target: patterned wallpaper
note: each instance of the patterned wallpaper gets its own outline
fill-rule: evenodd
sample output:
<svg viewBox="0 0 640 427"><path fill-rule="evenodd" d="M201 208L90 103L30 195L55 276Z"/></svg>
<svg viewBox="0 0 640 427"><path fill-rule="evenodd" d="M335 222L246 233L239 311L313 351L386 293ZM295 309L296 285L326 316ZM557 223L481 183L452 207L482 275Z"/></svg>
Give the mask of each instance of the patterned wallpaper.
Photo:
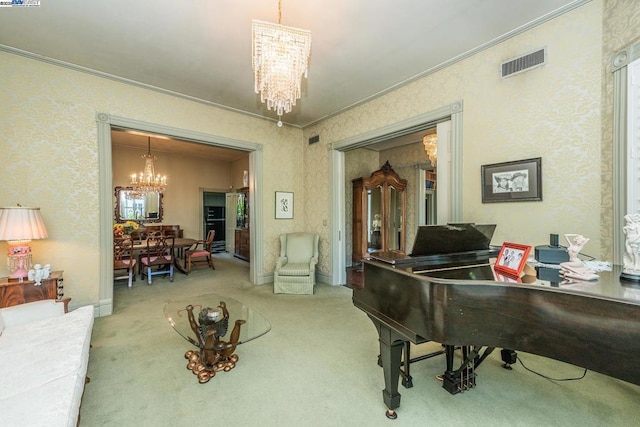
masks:
<svg viewBox="0 0 640 427"><path fill-rule="evenodd" d="M47 240L33 242L34 262L49 263L56 269L64 269L66 295L72 296L72 306L99 302L99 235L98 160L96 112L105 112L122 117L246 141L263 145L264 175L263 185L265 264L256 268L265 275L272 271L279 248L278 233L303 230L305 213L301 133L299 129L287 127L279 128L272 122L110 80L0 51L0 127L3 131L0 147L5 162L0 187L0 205L40 206L50 235ZM295 216L293 220L274 220L274 194L276 190L294 191L296 195ZM0 253L6 252L6 242L0 242Z"/></svg>
<svg viewBox="0 0 640 427"><path fill-rule="evenodd" d="M597 177L602 164L600 151L602 39L602 1L595 0L568 13L390 93L305 129L305 137L320 135L320 141L329 147L334 143L422 114L430 112L460 100L464 102L463 133L463 221L498 223L493 242L499 244L507 240L533 245L548 244L549 233L580 233L592 238L584 252L600 256L601 189ZM543 202L481 204L480 165L529 158L542 156ZM547 47L548 61L544 66L503 80L499 78L498 71L500 62L531 52L542 47ZM328 190L325 180L325 195Z"/></svg>

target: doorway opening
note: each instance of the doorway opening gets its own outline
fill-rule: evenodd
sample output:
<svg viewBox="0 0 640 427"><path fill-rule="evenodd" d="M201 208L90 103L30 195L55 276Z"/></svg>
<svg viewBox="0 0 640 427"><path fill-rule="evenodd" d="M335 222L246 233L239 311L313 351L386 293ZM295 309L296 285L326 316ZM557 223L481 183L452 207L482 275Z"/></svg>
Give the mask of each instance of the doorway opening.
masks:
<svg viewBox="0 0 640 427"><path fill-rule="evenodd" d="M442 132L438 131L438 138L443 137L447 141L443 146L447 148L438 152L438 174L441 178L438 182L438 191L436 196L438 209L437 222L441 223L441 217L446 216L443 222L455 222L461 220L462 208L462 102L460 101L422 115L334 143L330 161L331 166L330 175L333 196L331 200L332 223L331 232L332 252L331 250L332 285L346 285L346 274L349 255L350 225L346 222L347 189L351 181L347 179L345 160L347 151L369 146L426 130L447 122L447 130ZM408 213L414 220L422 218L426 221L425 184L425 172L416 165L412 178L424 191L414 192L414 206Z"/></svg>
<svg viewBox="0 0 640 427"><path fill-rule="evenodd" d="M251 202L254 207L251 213L254 226L251 230L251 248L254 255L249 266L249 280L254 284L266 283L266 278L260 273L264 262L264 254L262 250L255 250L256 243L263 241L263 227L261 222L254 220L262 217L262 184L263 157L261 144L231 139L213 135L115 116L105 113L96 113L98 141L100 224L99 232L100 240L100 261L99 265L100 275L98 317L113 314L113 217L114 213L112 145L111 130L124 129L159 135L209 146L245 151L249 154L249 182Z"/></svg>
<svg viewBox="0 0 640 427"><path fill-rule="evenodd" d="M203 191L203 234L202 239L205 240L211 230L215 230L214 238L211 250L212 253L218 253L225 252L227 235L226 237L226 194L224 193Z"/></svg>

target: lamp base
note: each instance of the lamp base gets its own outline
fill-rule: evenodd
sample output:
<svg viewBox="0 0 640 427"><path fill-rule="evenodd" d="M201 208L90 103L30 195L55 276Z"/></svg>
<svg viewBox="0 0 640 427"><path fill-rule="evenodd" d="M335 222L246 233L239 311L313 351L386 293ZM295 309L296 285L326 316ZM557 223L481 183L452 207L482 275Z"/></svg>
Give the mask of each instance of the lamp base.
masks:
<svg viewBox="0 0 640 427"><path fill-rule="evenodd" d="M10 279L21 279L28 276L28 270L31 265L32 256L31 249L29 245L29 241L10 241L8 249L8 266L11 273L9 276Z"/></svg>
<svg viewBox="0 0 640 427"><path fill-rule="evenodd" d="M23 269L19 269L17 270L8 276L9 279L23 279L27 277L28 277L28 271Z"/></svg>

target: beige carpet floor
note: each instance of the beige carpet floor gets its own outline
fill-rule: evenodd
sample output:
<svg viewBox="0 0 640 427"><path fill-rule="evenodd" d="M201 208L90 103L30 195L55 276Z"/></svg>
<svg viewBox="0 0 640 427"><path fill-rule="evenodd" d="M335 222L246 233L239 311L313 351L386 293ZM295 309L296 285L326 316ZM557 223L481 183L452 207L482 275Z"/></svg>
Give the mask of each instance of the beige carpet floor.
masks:
<svg viewBox="0 0 640 427"><path fill-rule="evenodd" d="M553 382L528 372L518 363L511 372L501 368L499 350L491 355L478 370L477 388L454 396L446 392L434 377L444 371L444 359L437 357L412 365L414 388L400 388L402 398L396 421L384 417L382 369L377 365L378 343L374 326L364 313L353 306L349 288L317 285L314 296L274 295L272 285L254 286L248 282L248 264L224 254L215 254L216 271L201 267L187 277L178 273L173 284L166 278L155 277L151 287L139 280L128 290L124 281L115 283L113 315L95 320L88 371L91 382L86 385L81 410L81 426L185 426L208 425L241 426L542 426L637 426L640 418L640 387L591 372L579 381ZM186 367L185 351L193 347L172 329L163 317L163 306L166 302L208 293L220 294L243 302L269 319L273 328L267 335L238 347L239 363L231 372L218 374L209 382L201 385ZM527 366L551 377L575 377L583 374L581 368L525 353L518 353ZM440 347L430 343L413 349L414 356Z"/></svg>

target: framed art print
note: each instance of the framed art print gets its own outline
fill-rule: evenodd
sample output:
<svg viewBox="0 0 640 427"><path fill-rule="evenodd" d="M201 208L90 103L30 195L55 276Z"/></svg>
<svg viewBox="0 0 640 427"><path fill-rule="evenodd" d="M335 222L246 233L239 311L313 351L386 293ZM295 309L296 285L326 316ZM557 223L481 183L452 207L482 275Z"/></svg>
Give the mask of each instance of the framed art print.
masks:
<svg viewBox="0 0 640 427"><path fill-rule="evenodd" d="M542 201L542 189L541 158L533 158L531 159L522 160L486 165L481 165L482 195L482 203L503 202L534 201Z"/></svg>
<svg viewBox="0 0 640 427"><path fill-rule="evenodd" d="M294 201L294 192L287 192L275 191L275 219L293 219Z"/></svg>

